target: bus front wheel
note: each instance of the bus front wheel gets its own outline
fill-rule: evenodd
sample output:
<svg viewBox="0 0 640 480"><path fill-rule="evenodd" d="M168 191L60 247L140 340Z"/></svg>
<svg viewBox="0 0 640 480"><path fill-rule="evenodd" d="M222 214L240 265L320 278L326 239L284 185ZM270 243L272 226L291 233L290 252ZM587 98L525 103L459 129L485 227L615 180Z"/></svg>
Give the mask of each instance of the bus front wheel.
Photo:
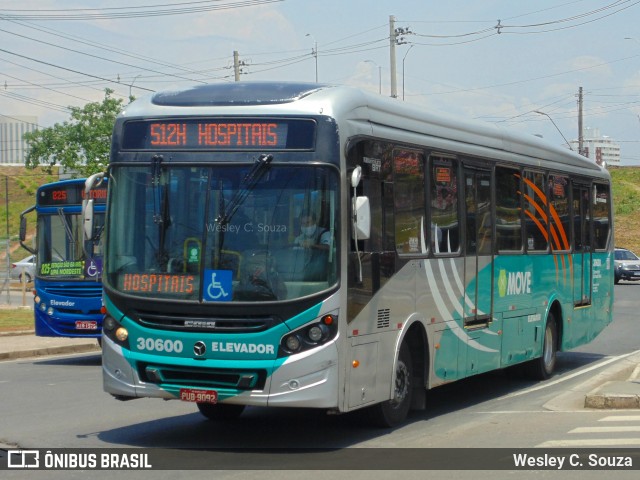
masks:
<svg viewBox="0 0 640 480"><path fill-rule="evenodd" d="M398 360L396 366L394 390L392 399L386 401L375 405L369 408L369 416L372 423L378 426L387 428L396 426L403 422L406 418L411 406L413 385L412 386L413 374L412 358L407 344L403 343L400 350Z"/></svg>
<svg viewBox="0 0 640 480"><path fill-rule="evenodd" d="M245 408L245 405L225 404L197 403L197 406L201 414L210 420L219 421L227 421L236 419L241 415Z"/></svg>

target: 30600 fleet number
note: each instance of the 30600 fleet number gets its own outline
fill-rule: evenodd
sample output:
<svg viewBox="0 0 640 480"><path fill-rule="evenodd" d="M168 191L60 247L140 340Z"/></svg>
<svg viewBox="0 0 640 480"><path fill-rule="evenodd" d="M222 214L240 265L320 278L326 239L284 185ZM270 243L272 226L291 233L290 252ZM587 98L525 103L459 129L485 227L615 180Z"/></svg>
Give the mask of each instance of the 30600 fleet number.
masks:
<svg viewBox="0 0 640 480"><path fill-rule="evenodd" d="M172 353L181 353L183 350L183 345L182 340L158 339L139 337L137 340L137 349L143 351L148 351Z"/></svg>

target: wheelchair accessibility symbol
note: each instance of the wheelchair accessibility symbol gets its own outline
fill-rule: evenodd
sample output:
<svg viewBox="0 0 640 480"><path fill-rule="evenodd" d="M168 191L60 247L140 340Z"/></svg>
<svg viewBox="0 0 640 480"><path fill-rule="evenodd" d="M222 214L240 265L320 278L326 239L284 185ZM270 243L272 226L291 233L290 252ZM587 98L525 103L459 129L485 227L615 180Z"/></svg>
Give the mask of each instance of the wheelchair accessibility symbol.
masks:
<svg viewBox="0 0 640 480"><path fill-rule="evenodd" d="M85 272L88 277L95 277L100 275L102 271L102 263L100 259L91 258L85 262Z"/></svg>
<svg viewBox="0 0 640 480"><path fill-rule="evenodd" d="M205 283L203 294L203 301L230 301L232 298L232 278L233 272L230 270L205 270L204 274L205 278L205 282L210 282L207 284Z"/></svg>

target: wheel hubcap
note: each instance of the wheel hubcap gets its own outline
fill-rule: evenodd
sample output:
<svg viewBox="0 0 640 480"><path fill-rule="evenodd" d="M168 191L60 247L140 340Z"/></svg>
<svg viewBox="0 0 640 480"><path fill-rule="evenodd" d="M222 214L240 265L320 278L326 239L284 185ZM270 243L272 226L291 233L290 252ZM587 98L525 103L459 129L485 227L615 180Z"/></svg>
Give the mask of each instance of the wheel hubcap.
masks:
<svg viewBox="0 0 640 480"><path fill-rule="evenodd" d="M395 387L395 392L394 396L393 403L397 405L402 403L407 396L409 392L409 382L410 382L408 369L404 363L405 362L399 362L398 367L396 374Z"/></svg>

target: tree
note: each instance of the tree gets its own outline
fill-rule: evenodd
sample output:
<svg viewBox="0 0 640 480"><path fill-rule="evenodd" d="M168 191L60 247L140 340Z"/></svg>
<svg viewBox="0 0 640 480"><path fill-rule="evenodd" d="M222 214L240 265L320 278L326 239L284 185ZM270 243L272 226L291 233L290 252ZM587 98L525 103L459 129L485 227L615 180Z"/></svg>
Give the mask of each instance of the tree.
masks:
<svg viewBox="0 0 640 480"><path fill-rule="evenodd" d="M105 95L102 102L87 103L83 108L71 107L71 119L61 124L57 123L52 127L42 129L24 134L24 138L28 146L28 151L25 162L26 167L32 169L42 165L52 166L56 164L62 165L65 169L75 171L81 176L87 176L105 170L108 163L112 132L116 117L122 108L124 100L112 98L113 89L105 89Z"/></svg>

